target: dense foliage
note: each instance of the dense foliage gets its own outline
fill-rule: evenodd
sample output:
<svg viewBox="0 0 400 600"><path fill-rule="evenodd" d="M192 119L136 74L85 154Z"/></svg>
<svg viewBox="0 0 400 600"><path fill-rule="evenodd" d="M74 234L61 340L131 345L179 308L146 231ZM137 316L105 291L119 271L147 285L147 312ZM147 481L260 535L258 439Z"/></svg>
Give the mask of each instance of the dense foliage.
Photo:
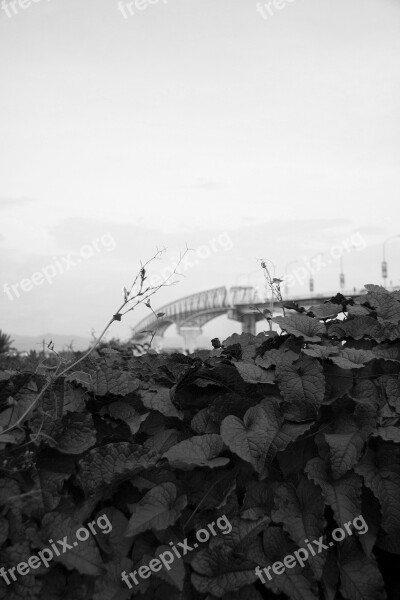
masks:
<svg viewBox="0 0 400 600"><path fill-rule="evenodd" d="M400 596L400 292L389 293L381 287L368 285L366 294L355 302L340 295L307 311L291 303L284 317L275 318L283 333L232 335L220 348L186 357L149 354L140 357L104 347L78 366L79 370L59 379L26 417L22 426L0 436L2 455L0 462L0 564L7 569L35 553L52 539L74 538L75 530L100 514L107 514L114 527L108 536L98 536L60 556L47 570L43 566L9 586L0 582L0 598L35 600L123 600L131 597L170 600L258 600L264 598L300 600L397 600ZM195 531L225 514L234 527L230 534L217 536L173 564L171 571L160 571L130 591L121 580L121 571L132 571L159 554L160 547L194 536ZM324 536L361 514L369 525L367 534L348 537L311 560L302 570L299 565L263 585L253 570L272 564L309 540ZM34 372L0 371L0 424L4 429L16 422L28 408L47 379L44 368Z"/></svg>

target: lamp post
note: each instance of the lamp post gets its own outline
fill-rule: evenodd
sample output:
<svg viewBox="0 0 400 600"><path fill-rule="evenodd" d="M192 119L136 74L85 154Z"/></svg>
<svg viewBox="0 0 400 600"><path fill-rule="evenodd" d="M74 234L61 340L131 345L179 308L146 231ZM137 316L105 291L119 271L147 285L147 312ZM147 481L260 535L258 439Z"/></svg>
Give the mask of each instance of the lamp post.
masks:
<svg viewBox="0 0 400 600"><path fill-rule="evenodd" d="M341 255L340 260L340 289L343 290L344 290L345 286L345 278L343 264L343 258Z"/></svg>
<svg viewBox="0 0 400 600"><path fill-rule="evenodd" d="M302 262L298 259L291 261L285 265L285 280L284 291L286 299L287 299L289 291L288 289L287 278L288 268L292 265Z"/></svg>
<svg viewBox="0 0 400 600"><path fill-rule="evenodd" d="M388 237L383 243L382 250L383 248L382 261L382 269L383 287L386 288L386 282L388 274L388 268L386 258L386 244L390 242L392 240L398 238L400 238L400 234L396 234L396 235Z"/></svg>
<svg viewBox="0 0 400 600"><path fill-rule="evenodd" d="M309 289L310 293L313 293L314 291L314 280L313 273L310 274L309 285ZM311 264L315 257L316 258L325 254L321 252L316 254L310 259L310 264Z"/></svg>

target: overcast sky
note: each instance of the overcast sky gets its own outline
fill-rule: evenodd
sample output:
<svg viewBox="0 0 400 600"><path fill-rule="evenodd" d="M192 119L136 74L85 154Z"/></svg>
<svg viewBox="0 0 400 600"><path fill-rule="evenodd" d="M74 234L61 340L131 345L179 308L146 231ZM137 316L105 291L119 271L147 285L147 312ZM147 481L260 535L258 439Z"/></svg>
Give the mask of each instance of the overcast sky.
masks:
<svg viewBox="0 0 400 600"><path fill-rule="evenodd" d="M46 332L89 335L93 327L98 332L118 306L124 285L128 286L141 260L149 259L158 247L167 247L165 261L154 266L154 274L172 263L180 249L204 247L186 267L181 283L161 291L154 306L212 287L256 282L259 257L269 258L282 276L288 263L324 252L327 264L315 273L315 292L339 290L339 252L331 249L353 246L343 257L347 288L381 282L382 241L400 232L400 2L396 0L295 0L269 10L252 0L162 0L129 14L125 1L101 0L24 0L16 13L7 2L0 11L0 246L1 252L0 329L14 334L39 335ZM389 279L400 285L400 243L388 245ZM145 307L113 328L114 335L125 337L137 320L147 314ZM51 265L58 270L50 282L34 283L31 277ZM308 280L294 284L293 293L307 291ZM211 334L223 325L215 323L206 327Z"/></svg>

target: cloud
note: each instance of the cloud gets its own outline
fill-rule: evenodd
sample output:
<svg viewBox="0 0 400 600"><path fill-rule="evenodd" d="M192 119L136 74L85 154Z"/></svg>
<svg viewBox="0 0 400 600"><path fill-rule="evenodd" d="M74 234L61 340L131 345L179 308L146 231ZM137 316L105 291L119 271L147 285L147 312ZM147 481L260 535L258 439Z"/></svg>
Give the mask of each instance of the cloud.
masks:
<svg viewBox="0 0 400 600"><path fill-rule="evenodd" d="M12 208L16 208L22 206L23 206L34 201L34 199L30 198L16 198L0 197L0 210L6 210Z"/></svg>
<svg viewBox="0 0 400 600"><path fill-rule="evenodd" d="M218 191L223 189L227 186L221 182L204 179L198 179L194 183L187 185L181 187L184 189L200 190L207 191Z"/></svg>

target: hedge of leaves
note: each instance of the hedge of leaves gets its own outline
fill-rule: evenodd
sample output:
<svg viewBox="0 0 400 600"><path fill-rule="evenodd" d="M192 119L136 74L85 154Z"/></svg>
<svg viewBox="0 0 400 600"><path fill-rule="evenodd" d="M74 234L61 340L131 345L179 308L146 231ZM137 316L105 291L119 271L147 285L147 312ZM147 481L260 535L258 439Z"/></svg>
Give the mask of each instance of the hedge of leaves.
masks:
<svg viewBox="0 0 400 600"><path fill-rule="evenodd" d="M102 350L80 365L78 370L58 380L29 414L23 425L0 437L0 565L8 569L47 546L49 539L75 538L76 529L105 513L114 527L108 535L97 535L57 558L48 569L41 567L8 586L0 582L0 597L9 600L123 600L129 598L175 600L256 600L267 598L302 600L399 600L400 594L400 292L391 293L369 284L366 294L354 302L340 295L308 311L290 303L286 316L273 319L281 326L281 334L273 333L233 335L218 349L191 355L148 355L136 358L115 350ZM225 514L233 525L231 534L214 537L176 562L168 573L164 568L130 591L121 580L121 571L132 571L156 557L168 543L193 539L195 531ZM309 540L330 536L331 531L362 514L369 526L366 535L350 535L307 563L303 570L298 565L263 585L254 572L256 565L269 566ZM0 371L0 425L4 428L18 421L47 379L44 370L33 373Z"/></svg>

